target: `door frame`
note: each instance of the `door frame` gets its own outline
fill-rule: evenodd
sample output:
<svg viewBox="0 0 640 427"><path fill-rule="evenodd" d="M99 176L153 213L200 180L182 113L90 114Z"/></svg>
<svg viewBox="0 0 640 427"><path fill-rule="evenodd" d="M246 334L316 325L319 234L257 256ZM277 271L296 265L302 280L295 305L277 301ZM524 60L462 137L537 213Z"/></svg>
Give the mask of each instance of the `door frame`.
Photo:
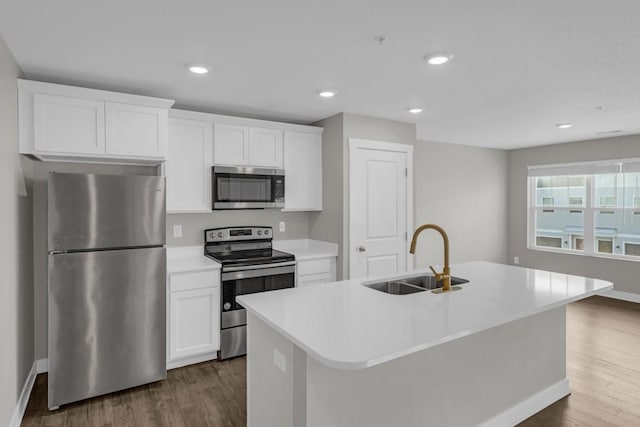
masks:
<svg viewBox="0 0 640 427"><path fill-rule="evenodd" d="M380 151L398 152L406 154L407 163L406 212L406 228L405 249L407 254L406 261L406 267L407 271L413 270L414 264L414 257L409 254L410 241L413 231L413 220L414 214L413 210L414 194L413 156L414 146L412 145L356 138L348 138L349 154L349 180L348 189L349 193L348 216L348 221L349 231L345 235L345 239L344 246L349 249L343 251L345 258L345 264L349 267L342 270L349 273L348 278L352 276L351 272L354 267L351 255L354 249L351 244L353 240L353 233L355 221L351 214L353 199L352 195L353 171L352 163L355 151L359 149L366 149Z"/></svg>

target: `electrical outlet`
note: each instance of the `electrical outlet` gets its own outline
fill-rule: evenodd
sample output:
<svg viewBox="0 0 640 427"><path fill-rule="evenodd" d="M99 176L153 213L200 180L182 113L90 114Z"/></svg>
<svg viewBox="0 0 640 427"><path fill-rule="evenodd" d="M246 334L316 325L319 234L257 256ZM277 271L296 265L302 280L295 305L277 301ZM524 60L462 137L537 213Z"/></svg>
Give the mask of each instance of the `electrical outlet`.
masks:
<svg viewBox="0 0 640 427"><path fill-rule="evenodd" d="M279 224L279 230L280 232L284 232L285 230L285 223L284 221L280 221Z"/></svg>
<svg viewBox="0 0 640 427"><path fill-rule="evenodd" d="M286 359L284 355L281 352L274 348L274 355L273 357L274 365L279 368L282 372L286 372Z"/></svg>
<svg viewBox="0 0 640 427"><path fill-rule="evenodd" d="M182 237L182 225L180 224L175 224L173 227L173 236L174 238L178 238Z"/></svg>
<svg viewBox="0 0 640 427"><path fill-rule="evenodd" d="M513 261L515 265L518 265L519 263L519 256L518 258L517 256L513 258Z"/></svg>

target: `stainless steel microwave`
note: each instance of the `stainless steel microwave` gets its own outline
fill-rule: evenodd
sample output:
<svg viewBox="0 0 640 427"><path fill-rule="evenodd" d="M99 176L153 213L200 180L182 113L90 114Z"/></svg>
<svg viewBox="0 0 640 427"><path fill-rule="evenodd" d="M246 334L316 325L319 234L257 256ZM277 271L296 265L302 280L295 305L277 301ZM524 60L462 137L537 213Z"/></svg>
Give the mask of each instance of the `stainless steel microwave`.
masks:
<svg viewBox="0 0 640 427"><path fill-rule="evenodd" d="M233 167L213 166L212 171L212 192L213 210L238 209L284 208L285 182L284 170L246 167Z"/></svg>

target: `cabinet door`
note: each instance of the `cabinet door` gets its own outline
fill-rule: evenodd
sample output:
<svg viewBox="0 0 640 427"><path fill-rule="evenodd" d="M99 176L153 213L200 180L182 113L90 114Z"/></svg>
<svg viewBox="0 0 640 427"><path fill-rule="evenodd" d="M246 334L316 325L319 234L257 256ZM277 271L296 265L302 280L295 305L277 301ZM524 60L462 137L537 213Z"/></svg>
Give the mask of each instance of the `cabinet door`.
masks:
<svg viewBox="0 0 640 427"><path fill-rule="evenodd" d="M170 292L170 319L169 342L169 360L211 352L219 350L220 320L220 287L210 287L195 290Z"/></svg>
<svg viewBox="0 0 640 427"><path fill-rule="evenodd" d="M318 284L328 283L335 280L334 278L332 281L331 273L327 272L326 273L322 273L310 275L299 276L298 279L297 286L299 287Z"/></svg>
<svg viewBox="0 0 640 427"><path fill-rule="evenodd" d="M281 130L262 128L255 128L251 127L249 133L249 160L248 162L250 166L259 166L283 168L283 133Z"/></svg>
<svg viewBox="0 0 640 427"><path fill-rule="evenodd" d="M249 128L245 126L230 125L222 124L215 124L214 153L214 160L216 164L227 165L247 165L249 158L248 152Z"/></svg>
<svg viewBox="0 0 640 427"><path fill-rule="evenodd" d="M169 127L168 153L166 165L167 187L167 212L211 212L211 168L213 164L213 126L211 122L169 118Z"/></svg>
<svg viewBox="0 0 640 427"><path fill-rule="evenodd" d="M285 131L284 154L285 184L285 210L307 211L312 210L322 210L322 144L321 135L306 133Z"/></svg>
<svg viewBox="0 0 640 427"><path fill-rule="evenodd" d="M106 153L110 155L155 158L165 159L167 148L167 126L168 114L167 109L106 102Z"/></svg>
<svg viewBox="0 0 640 427"><path fill-rule="evenodd" d="M105 154L105 114L103 102L86 99L36 93L33 97L34 101L34 151L64 153L85 155Z"/></svg>

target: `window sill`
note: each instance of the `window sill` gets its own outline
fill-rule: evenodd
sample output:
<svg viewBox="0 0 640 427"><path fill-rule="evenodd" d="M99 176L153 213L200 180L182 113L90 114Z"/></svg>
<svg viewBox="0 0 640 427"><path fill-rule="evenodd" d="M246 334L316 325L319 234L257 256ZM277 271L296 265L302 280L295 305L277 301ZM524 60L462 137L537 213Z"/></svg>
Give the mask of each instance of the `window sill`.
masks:
<svg viewBox="0 0 640 427"><path fill-rule="evenodd" d="M606 259L627 261L636 262L640 262L640 257L636 257L616 255L606 254L592 253L588 254L581 251L562 249L546 248L534 246L528 246L528 249L537 251L546 252L569 255L575 255L584 257L601 258Z"/></svg>

